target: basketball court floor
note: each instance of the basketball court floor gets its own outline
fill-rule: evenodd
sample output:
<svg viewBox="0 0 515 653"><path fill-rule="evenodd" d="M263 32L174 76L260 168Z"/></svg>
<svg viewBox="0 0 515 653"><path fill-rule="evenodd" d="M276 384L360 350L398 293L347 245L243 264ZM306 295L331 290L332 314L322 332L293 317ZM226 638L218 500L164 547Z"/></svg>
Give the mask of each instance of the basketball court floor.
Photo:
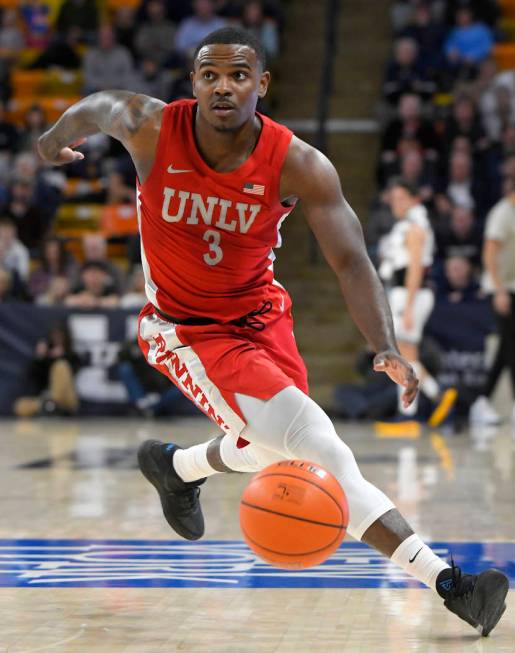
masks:
<svg viewBox="0 0 515 653"><path fill-rule="evenodd" d="M207 524L205 539L195 543L176 539L161 515L157 494L136 469L135 450L146 438L173 439L183 446L207 438L212 432L208 420L192 419L149 421L135 419L0 421L0 653L71 652L147 653L183 651L189 653L267 653L494 652L515 651L515 591L509 591L507 611L498 627L487 640L446 610L434 593L417 585L373 551L349 539L325 566L302 572L281 571L259 563L242 542L237 520L239 495L250 477L238 474L212 477L201 491ZM508 424L496 430L450 436L433 430L411 438L376 437L373 427L339 422L336 429L353 449L365 475L389 494L417 531L441 554L474 572L493 565L505 570L515 588L515 428Z"/></svg>

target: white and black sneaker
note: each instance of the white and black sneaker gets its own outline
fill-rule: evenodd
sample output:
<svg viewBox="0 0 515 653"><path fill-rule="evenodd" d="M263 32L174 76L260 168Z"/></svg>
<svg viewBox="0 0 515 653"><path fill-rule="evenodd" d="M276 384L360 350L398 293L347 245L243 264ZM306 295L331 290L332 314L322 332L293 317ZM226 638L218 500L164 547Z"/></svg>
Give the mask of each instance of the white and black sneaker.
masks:
<svg viewBox="0 0 515 653"><path fill-rule="evenodd" d="M441 597L444 598L444 605L452 612L471 625L484 637L488 636L499 621L506 608L505 600L509 587L509 580L501 571L494 569L489 569L477 575L462 574L461 569L452 563L452 567L441 571L436 582L436 588Z"/></svg>
<svg viewBox="0 0 515 653"><path fill-rule="evenodd" d="M182 537L189 540L196 540L202 537L204 533L204 520L199 499L200 490L199 486L205 482L205 478L192 482L184 482L178 475L173 466L173 457L176 450L181 448L174 444L167 444L154 440L147 440L138 448L138 461L140 469L144 476L156 489L159 494L164 515L169 525Z"/></svg>

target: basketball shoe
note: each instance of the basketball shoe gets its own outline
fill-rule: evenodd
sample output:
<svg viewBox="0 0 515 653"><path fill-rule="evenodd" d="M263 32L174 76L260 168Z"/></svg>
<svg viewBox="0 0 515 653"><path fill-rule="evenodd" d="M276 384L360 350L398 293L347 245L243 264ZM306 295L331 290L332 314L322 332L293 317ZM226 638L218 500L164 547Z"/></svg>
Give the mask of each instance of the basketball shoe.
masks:
<svg viewBox="0 0 515 653"><path fill-rule="evenodd" d="M170 526L181 536L189 540L198 540L204 533L204 520L199 499L200 490L198 486L205 482L205 478L192 482L184 482L175 471L173 464L173 457L176 450L181 448L174 444L167 444L154 440L147 440L141 444L138 450L138 461L140 469L144 476L156 489L159 495L164 515Z"/></svg>
<svg viewBox="0 0 515 653"><path fill-rule="evenodd" d="M509 586L508 578L501 572L495 569L489 569L477 575L463 574L460 569L451 562L452 568L441 571L436 582L437 591L444 600L444 605L452 612L470 624L484 637L488 636L500 619L506 608L505 601Z"/></svg>

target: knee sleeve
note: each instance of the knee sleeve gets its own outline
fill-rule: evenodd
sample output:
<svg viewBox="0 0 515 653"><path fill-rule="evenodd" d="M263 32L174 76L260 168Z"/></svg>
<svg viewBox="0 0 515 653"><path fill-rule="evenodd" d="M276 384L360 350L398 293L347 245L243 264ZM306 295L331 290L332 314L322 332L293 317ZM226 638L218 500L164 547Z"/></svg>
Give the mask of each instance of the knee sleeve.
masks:
<svg viewBox="0 0 515 653"><path fill-rule="evenodd" d="M393 503L377 488L364 479L360 472L351 450L338 436L330 419L318 405L296 387L291 386L286 388L269 400L264 401L244 395L237 394L238 403L247 423L247 427L242 431L242 436L250 441L285 458L300 458L319 464L333 474L339 481L346 494L349 506L349 520L348 531L355 539L360 539L369 526L386 512L394 507Z"/></svg>

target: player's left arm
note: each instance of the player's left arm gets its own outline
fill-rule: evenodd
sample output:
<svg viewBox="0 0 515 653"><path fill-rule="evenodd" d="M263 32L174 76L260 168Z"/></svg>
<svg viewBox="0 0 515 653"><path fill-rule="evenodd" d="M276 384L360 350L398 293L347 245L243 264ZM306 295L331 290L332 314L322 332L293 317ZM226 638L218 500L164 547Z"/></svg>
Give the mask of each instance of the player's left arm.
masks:
<svg viewBox="0 0 515 653"><path fill-rule="evenodd" d="M374 361L374 370L386 372L394 381L406 388L402 399L406 405L412 402L417 392L418 383L412 367L398 352L390 309L381 283L367 253L359 220L343 195L338 175L332 163L319 151L294 137L285 162L281 182L281 198L295 197L300 199L309 225L313 232L327 261L336 275L352 318L376 354Z"/></svg>

